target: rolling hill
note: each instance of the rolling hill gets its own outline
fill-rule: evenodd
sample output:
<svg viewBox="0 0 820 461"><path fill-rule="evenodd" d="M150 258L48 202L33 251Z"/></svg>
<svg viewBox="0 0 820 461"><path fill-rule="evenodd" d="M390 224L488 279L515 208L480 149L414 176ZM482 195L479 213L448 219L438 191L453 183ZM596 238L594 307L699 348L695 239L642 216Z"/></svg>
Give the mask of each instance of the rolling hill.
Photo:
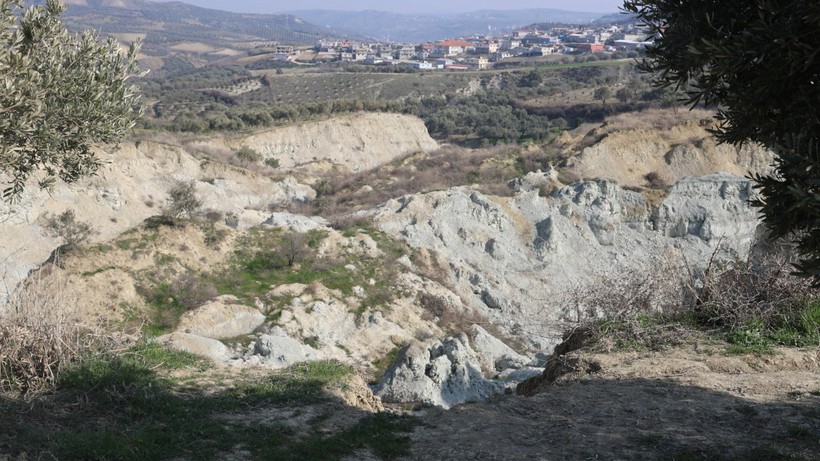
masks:
<svg viewBox="0 0 820 461"><path fill-rule="evenodd" d="M329 27L338 33L355 32L379 39L389 39L393 41L409 41L413 42L487 33L489 29L495 32L505 31L538 22L581 24L590 22L601 17L605 13L593 13L575 12L551 9L523 9L506 11L496 10L483 10L465 13L426 15L403 14L371 10L354 12L348 11L318 10L298 10L288 12L315 24Z"/></svg>
<svg viewBox="0 0 820 461"><path fill-rule="evenodd" d="M179 2L160 3L141 0L68 0L69 7L63 16L63 21L70 30L94 29L107 36L112 36L125 45L137 40L142 40L141 66L152 70L197 67L220 61L229 62L236 58L263 51L275 45L312 45L319 40L333 37L332 33L326 28L311 24L300 18L289 14L268 15L235 13L203 8Z"/></svg>

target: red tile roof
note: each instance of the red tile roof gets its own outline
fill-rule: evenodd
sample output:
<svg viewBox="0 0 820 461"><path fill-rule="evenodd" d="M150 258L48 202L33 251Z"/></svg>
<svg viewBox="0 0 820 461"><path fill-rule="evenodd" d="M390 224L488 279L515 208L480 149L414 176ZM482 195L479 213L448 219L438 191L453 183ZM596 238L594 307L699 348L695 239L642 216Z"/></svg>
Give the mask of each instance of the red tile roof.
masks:
<svg viewBox="0 0 820 461"><path fill-rule="evenodd" d="M443 41L434 43L435 46L460 47L474 46L471 43L463 41L451 40L447 40Z"/></svg>

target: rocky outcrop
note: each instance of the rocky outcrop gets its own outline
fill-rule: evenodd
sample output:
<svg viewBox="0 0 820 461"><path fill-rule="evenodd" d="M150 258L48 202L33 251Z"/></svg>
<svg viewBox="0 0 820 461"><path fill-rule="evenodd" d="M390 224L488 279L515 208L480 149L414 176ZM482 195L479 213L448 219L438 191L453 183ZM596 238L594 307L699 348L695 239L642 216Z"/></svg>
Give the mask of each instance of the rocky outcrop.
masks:
<svg viewBox="0 0 820 461"><path fill-rule="evenodd" d="M721 174L696 178L685 178L674 185L669 197L651 212L650 219L653 229L670 238L688 238L692 236L706 243L713 243L720 240L731 239L731 247L741 250L741 256L747 253L754 239L757 219L756 210L750 208L748 204L755 194L751 182L745 178L733 177Z"/></svg>
<svg viewBox="0 0 820 461"><path fill-rule="evenodd" d="M317 350L290 337L282 329L277 327L269 335L263 335L256 341L252 347L254 358L258 358L261 363L276 368L284 368L299 362L318 360L322 358Z"/></svg>
<svg viewBox="0 0 820 461"><path fill-rule="evenodd" d="M231 296L222 296L192 311L184 313L176 330L218 340L229 339L250 334L264 323L266 317L256 309L239 304L237 299Z"/></svg>
<svg viewBox="0 0 820 461"><path fill-rule="evenodd" d="M583 309L582 294L601 292L638 274L647 276L647 283L654 283L651 302L660 307L680 296L678 277L688 275L682 268L684 261L693 269L704 266L717 249L724 255L746 256L758 223L757 215L747 202L751 192L750 180L726 173L681 181L658 206L653 206L641 193L625 190L612 180L584 181L555 189L548 198L526 187L512 198L489 197L466 187L404 197L389 201L374 211L373 215L380 228L389 234L406 239L411 246L432 251L449 264L449 276L458 294L471 307L480 311L510 334L525 341L535 350L550 353L566 323L577 320Z"/></svg>
<svg viewBox="0 0 820 461"><path fill-rule="evenodd" d="M352 171L364 171L390 162L410 153L435 150L439 146L430 136L422 120L409 115L378 113L360 113L318 122L312 122L274 129L231 142L230 147L237 149L243 145L255 149L265 158L276 158L282 167L290 167L314 164L330 164Z"/></svg>
<svg viewBox="0 0 820 461"><path fill-rule="evenodd" d="M193 334L181 332L176 332L158 337L154 341L170 349L186 352L205 357L218 363L225 362L231 358L230 350L221 342L217 340Z"/></svg>
<svg viewBox="0 0 820 461"><path fill-rule="evenodd" d="M465 402L485 400L493 396L504 392L504 385L499 382L486 379L481 372L480 360L470 346L468 338L464 333L448 338L441 342L435 341L424 343L416 341L407 346L399 352L396 362L388 369L374 393L385 402L401 403L414 402L448 408Z"/></svg>
<svg viewBox="0 0 820 461"><path fill-rule="evenodd" d="M489 333L482 327L478 325L473 325L472 330L472 344L473 348L486 362L489 369L496 372L502 372L509 369L520 369L532 361L520 354L503 342Z"/></svg>

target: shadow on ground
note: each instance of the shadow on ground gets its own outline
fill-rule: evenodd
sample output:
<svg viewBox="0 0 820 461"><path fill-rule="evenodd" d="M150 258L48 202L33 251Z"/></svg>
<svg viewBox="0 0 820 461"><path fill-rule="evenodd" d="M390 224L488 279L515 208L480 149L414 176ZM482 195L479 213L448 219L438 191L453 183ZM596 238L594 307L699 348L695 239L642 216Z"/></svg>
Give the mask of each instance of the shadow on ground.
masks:
<svg viewBox="0 0 820 461"><path fill-rule="evenodd" d="M34 459L53 460L330 460L363 454L389 460L408 452L412 420L383 413L372 413L350 406L327 392L327 386L344 385L343 379L352 373L350 367L334 362L317 362L299 365L255 379L231 380L230 376L219 376L219 383L186 382L155 371L161 364L150 367L143 363L119 357L112 360L93 361L64 374L60 379L59 392L31 399L0 397L0 460Z"/></svg>
<svg viewBox="0 0 820 461"><path fill-rule="evenodd" d="M670 380L628 379L619 380L592 379L551 386L547 392L531 397L507 397L491 402L464 405L447 412L432 411L413 434L413 460L510 460L514 459L561 460L816 460L820 459L820 397L817 393L785 395L780 401L761 403L739 395L686 385Z"/></svg>

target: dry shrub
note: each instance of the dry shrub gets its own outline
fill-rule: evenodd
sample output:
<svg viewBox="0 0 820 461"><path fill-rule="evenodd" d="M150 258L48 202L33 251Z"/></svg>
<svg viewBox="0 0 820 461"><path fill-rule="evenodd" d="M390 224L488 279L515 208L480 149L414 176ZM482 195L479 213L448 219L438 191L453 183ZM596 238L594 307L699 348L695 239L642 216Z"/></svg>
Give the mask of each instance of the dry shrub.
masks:
<svg viewBox="0 0 820 461"><path fill-rule="evenodd" d="M662 319L680 316L688 297L687 270L669 258L662 258L655 262L655 267L642 271L636 270L598 276L596 281L572 289L562 295L564 306L563 318L567 323L567 333L577 330L588 332L589 342L595 344L595 348L608 351L616 348L633 347L656 350L679 343L682 339L683 326L676 322L667 322Z"/></svg>
<svg viewBox="0 0 820 461"><path fill-rule="evenodd" d="M171 284L170 293L178 303L188 310L191 310L215 298L218 294L216 288L210 282L199 275L191 272L186 272L179 277Z"/></svg>
<svg viewBox="0 0 820 461"><path fill-rule="evenodd" d="M699 109L695 109L687 111L677 111L670 109L651 109L637 112L629 112L607 117L605 125L608 132L612 132L641 129L655 129L666 131L676 126L689 121L693 121L700 122L704 120L708 120L710 125L713 123L712 118L714 115L714 111Z"/></svg>
<svg viewBox="0 0 820 461"><path fill-rule="evenodd" d="M557 154L534 148L524 150L514 146L500 146L484 149L473 150L452 146L446 146L434 152L413 154L401 160L369 171L351 175L331 175L314 185L318 198L308 205L305 214L316 214L332 220L359 210L370 209L390 199L406 195L447 189L452 187L471 185L483 192L493 195L510 195L511 191L507 185L509 181L527 172L545 168Z"/></svg>
<svg viewBox="0 0 820 461"><path fill-rule="evenodd" d="M643 176L650 188L661 189L669 186L659 173L652 171Z"/></svg>
<svg viewBox="0 0 820 461"><path fill-rule="evenodd" d="M752 263L734 259L718 259L716 251L706 269L699 272L674 264L642 272L635 271L601 278L595 283L587 284L565 294L564 304L570 306L564 312L568 330L589 329L593 348L607 350L615 348L648 349L655 350L680 343L697 330L720 331L729 334L730 342L735 342L734 337L748 330L760 335L772 335L773 341L796 345L816 343L820 338L817 315L820 289L812 287L811 280L792 276L794 255L781 251L767 251L753 258Z"/></svg>
<svg viewBox="0 0 820 461"><path fill-rule="evenodd" d="M127 338L106 333L101 326L91 327L80 324L73 316L72 307L77 305L78 299L67 299L64 294L67 281L49 271L47 266L33 274L24 282L11 291L9 295L6 314L0 318L0 391L20 393L24 395L34 394L51 389L62 371L68 366L82 360L90 354L113 350L127 342Z"/></svg>
<svg viewBox="0 0 820 461"><path fill-rule="evenodd" d="M733 330L742 328L754 323L762 323L762 327L767 329L777 326L785 320L799 317L809 304L820 297L820 290L812 287L811 279L792 276L794 256L787 250L768 254L751 264L747 262L735 260L723 262L712 260L704 273L700 282L693 291L695 298L694 310L699 323Z"/></svg>

